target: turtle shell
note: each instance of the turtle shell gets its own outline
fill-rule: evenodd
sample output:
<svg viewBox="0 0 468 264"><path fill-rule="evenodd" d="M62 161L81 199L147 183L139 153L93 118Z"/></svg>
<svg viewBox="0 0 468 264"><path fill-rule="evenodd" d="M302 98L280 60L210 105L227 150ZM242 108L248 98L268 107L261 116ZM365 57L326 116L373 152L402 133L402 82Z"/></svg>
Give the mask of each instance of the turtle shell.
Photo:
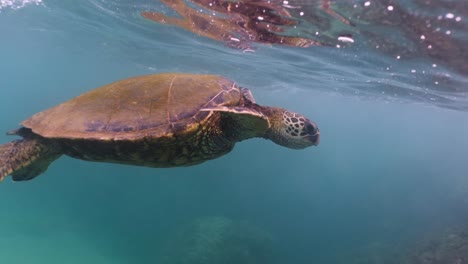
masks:
<svg viewBox="0 0 468 264"><path fill-rule="evenodd" d="M73 99L42 112L36 114L21 123L24 127L29 128L35 133L48 138L111 140L136 140L146 137L171 137L178 133L194 131L206 120L211 113L199 110L206 107L227 106L236 106L241 104L241 92L235 83L220 76L170 73L165 73L131 78L115 82L85 93Z"/></svg>

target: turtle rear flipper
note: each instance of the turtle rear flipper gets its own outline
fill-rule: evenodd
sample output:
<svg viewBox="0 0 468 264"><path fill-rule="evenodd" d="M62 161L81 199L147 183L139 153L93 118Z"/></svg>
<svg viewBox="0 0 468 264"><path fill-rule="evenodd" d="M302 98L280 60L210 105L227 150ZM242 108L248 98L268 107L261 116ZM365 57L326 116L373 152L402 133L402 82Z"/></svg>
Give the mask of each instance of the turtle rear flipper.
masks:
<svg viewBox="0 0 468 264"><path fill-rule="evenodd" d="M32 179L44 172L52 162L62 155L61 154L55 144L47 144L36 139L22 139L10 142L6 144L0 145L0 181L4 179L6 176L11 175L14 181L24 181Z"/></svg>

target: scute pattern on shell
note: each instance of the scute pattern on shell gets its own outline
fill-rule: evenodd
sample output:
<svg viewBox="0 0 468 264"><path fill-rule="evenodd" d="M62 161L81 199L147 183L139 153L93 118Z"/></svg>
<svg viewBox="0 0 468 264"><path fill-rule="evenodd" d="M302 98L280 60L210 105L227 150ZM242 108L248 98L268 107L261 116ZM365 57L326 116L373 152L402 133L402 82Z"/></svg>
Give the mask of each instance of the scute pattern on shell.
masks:
<svg viewBox="0 0 468 264"><path fill-rule="evenodd" d="M222 77L214 75L182 74L178 73L167 73L135 77L115 82L88 92L66 102L33 116L21 124L43 137L52 138L110 140L136 140L146 137L170 137L176 134L194 129L195 123L203 122L210 114L206 112L200 112L200 108L219 106L235 106L240 104L242 95L239 89L235 83Z"/></svg>

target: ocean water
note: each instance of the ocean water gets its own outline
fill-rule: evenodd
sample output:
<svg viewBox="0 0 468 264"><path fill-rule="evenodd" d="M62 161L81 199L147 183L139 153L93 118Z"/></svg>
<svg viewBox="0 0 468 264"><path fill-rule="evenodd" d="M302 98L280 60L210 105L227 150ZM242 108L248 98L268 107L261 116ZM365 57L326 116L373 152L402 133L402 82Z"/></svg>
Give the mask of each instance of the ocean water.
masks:
<svg viewBox="0 0 468 264"><path fill-rule="evenodd" d="M275 45L255 44L256 52L244 52L173 26L157 24L142 18L138 13L148 10L174 14L167 6L153 0L84 0L0 0L0 131L7 132L31 115L96 87L131 76L162 72L210 73L223 75L251 89L258 103L283 107L305 114L317 123L321 132L320 146L301 150L285 149L260 138L239 143L229 155L193 167L156 169L80 161L65 157L56 161L45 174L31 181L17 183L7 179L0 184L0 263L16 264L87 263L184 263L176 255L167 261L166 251L187 253L186 243L178 243L181 231L198 219L227 219L248 224L267 233L273 242L270 247L275 263L307 264L312 263L362 264L407 263L406 256L417 254L418 246L429 236L458 228L466 228L468 213L468 88L467 56L468 8L464 1L432 1L431 18L442 23L439 29L447 35L447 42L441 42L445 52L431 56L417 48L404 52L394 47L384 52L375 47L375 41L359 41L369 35L357 30L353 32L354 43L345 48L325 47L298 48ZM405 23L399 23L397 28L377 28L382 40L398 31L407 32ZM367 34L380 21L369 16L368 21L354 21L357 27L365 25ZM315 7L316 2L301 1L305 9ZM403 33L403 43L411 44L414 39ZM2 133L0 139L2 143L14 139ZM368 1L371 9L376 3L391 5L383 1ZM361 6L367 6L366 1L346 1ZM341 14L353 16L351 11L342 8ZM411 1L406 8L410 9L420 1ZM247 238L251 229L241 230Z"/></svg>

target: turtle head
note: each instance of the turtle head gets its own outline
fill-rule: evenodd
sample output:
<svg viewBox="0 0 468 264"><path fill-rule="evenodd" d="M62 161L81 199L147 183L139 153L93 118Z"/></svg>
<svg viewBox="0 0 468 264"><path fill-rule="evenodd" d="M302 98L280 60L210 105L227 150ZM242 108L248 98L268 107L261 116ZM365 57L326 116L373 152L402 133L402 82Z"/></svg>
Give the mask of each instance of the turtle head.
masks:
<svg viewBox="0 0 468 264"><path fill-rule="evenodd" d="M271 126L266 133L266 137L276 143L283 146L294 149L302 149L314 145L318 145L320 134L319 130L316 124L302 115L279 108L274 108L270 117Z"/></svg>

